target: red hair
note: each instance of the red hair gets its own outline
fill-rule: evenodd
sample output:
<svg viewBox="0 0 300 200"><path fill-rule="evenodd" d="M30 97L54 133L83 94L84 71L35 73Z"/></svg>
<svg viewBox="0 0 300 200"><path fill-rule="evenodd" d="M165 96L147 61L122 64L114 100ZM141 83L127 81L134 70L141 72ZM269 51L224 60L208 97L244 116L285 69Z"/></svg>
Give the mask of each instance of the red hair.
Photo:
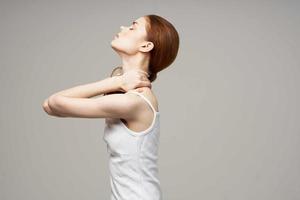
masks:
<svg viewBox="0 0 300 200"><path fill-rule="evenodd" d="M169 21L162 17L157 15L146 15L145 18L147 22L146 28L147 36L147 40L154 44L154 48L150 52L150 58L149 71L150 75L149 79L152 83L157 77L157 73L168 67L168 66L172 64L176 57L179 49L179 35L177 31L173 25Z"/></svg>

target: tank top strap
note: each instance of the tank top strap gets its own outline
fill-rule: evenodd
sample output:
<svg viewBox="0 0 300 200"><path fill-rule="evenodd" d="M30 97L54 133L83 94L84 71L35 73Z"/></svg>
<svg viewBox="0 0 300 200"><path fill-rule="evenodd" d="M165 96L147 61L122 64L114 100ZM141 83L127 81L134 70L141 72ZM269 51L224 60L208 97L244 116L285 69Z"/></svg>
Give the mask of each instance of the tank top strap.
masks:
<svg viewBox="0 0 300 200"><path fill-rule="evenodd" d="M150 100L149 100L142 94L138 92L131 90L127 91L133 93L134 93L138 95L144 99L150 106L155 114L159 113L155 110L155 109L153 105L151 104Z"/></svg>

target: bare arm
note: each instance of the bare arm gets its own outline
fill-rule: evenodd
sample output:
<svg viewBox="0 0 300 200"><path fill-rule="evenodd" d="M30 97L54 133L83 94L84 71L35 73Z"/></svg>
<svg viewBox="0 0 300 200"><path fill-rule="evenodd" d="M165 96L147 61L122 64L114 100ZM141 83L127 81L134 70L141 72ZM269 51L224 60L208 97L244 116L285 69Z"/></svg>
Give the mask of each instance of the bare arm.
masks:
<svg viewBox="0 0 300 200"><path fill-rule="evenodd" d="M90 97L102 94L111 93L117 91L126 92L137 87L151 86L150 80L142 80L142 77L145 76L144 72L137 70L131 70L131 71L121 76L115 76L104 79L100 81L78 86L55 93L43 102L43 109L50 115L61 117L72 117L95 118L126 118L131 117L135 113L136 107L139 103L137 100L133 101L130 94L113 94L94 99Z"/></svg>
<svg viewBox="0 0 300 200"><path fill-rule="evenodd" d="M121 84L122 83L120 77L116 76L114 77L109 77L102 80L82 85L77 86L67 89L61 91L54 94L50 96L59 95L60 95L68 97L81 98L88 98L99 95L112 92L118 91L122 91Z"/></svg>
<svg viewBox="0 0 300 200"><path fill-rule="evenodd" d="M66 97L81 98L89 98L95 96L117 91L121 91L121 80L117 77L110 77L102 80L86 84L73 87L69 89L63 90L59 92L53 94L45 100L44 99L43 105L42 105L45 112L52 116L63 117L65 117L64 116L53 110L49 105L49 98L57 95L61 95Z"/></svg>
<svg viewBox="0 0 300 200"><path fill-rule="evenodd" d="M55 116L62 117L69 117L92 118L122 118L126 119L133 118L136 114L139 109L138 109L141 104L140 98L136 98L136 96L129 93L123 94L114 94L108 95L98 98L78 98L68 97L60 95L53 96L49 98L48 106Z"/></svg>

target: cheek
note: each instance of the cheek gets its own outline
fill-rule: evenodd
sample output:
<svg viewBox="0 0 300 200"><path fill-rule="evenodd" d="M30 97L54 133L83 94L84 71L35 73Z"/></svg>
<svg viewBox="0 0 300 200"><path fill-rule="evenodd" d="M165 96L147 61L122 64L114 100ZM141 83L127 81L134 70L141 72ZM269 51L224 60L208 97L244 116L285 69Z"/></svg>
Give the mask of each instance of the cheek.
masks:
<svg viewBox="0 0 300 200"><path fill-rule="evenodd" d="M137 35L133 34L125 36L122 38L118 38L124 43L131 46L136 46L139 41L139 37Z"/></svg>

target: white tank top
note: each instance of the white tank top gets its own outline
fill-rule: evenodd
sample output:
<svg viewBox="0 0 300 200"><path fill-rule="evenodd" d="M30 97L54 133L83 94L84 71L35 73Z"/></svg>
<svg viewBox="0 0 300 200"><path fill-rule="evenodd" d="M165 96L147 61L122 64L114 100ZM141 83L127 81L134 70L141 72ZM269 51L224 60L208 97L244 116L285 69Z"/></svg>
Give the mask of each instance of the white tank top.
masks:
<svg viewBox="0 0 300 200"><path fill-rule="evenodd" d="M150 126L146 130L138 132L129 129L120 119L112 118L106 118L103 139L107 145L107 150L109 154L109 165L111 194L111 200L162 200L162 193L159 178L158 167L157 163L158 159L158 153L160 130L160 113L156 111L150 101L143 95L135 91L128 91L136 94L143 98L150 106L154 113L154 117Z"/></svg>

